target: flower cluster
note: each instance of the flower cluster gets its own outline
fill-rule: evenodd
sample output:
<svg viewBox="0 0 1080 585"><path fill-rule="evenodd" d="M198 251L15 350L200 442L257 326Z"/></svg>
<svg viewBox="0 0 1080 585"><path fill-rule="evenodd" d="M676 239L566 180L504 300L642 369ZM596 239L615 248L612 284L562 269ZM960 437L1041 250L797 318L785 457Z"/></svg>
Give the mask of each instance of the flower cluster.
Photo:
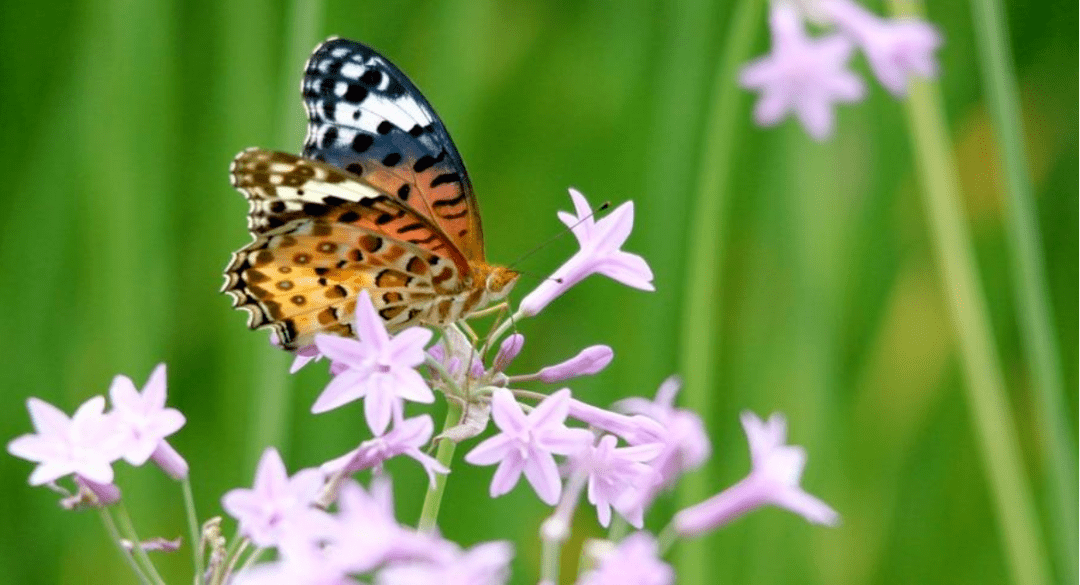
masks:
<svg viewBox="0 0 1080 585"><path fill-rule="evenodd" d="M70 418L53 405L33 397L28 400L27 405L36 433L17 437L8 444L8 451L15 456L39 463L30 478L30 485L54 484L61 478L72 476L79 490L64 503L69 506L93 503L109 503L119 498L119 490L113 485L114 473L112 464L121 459L137 467L151 460L174 479L184 479L188 472L187 464L165 439L180 429L185 423L185 417L176 409L166 408L166 366L162 364L154 369L142 391L138 391L130 378L120 375L115 377L109 390L112 411L106 412L105 397L95 396L81 405Z"/></svg>
<svg viewBox="0 0 1080 585"><path fill-rule="evenodd" d="M753 111L755 120L761 126L774 126L792 112L813 138L821 141L831 135L834 125L833 104L857 102L863 98L865 90L862 80L848 68L848 62L857 47L864 53L875 77L895 97L904 97L911 77L933 78L938 70L934 52L942 45L942 36L931 24L917 19L885 19L865 9L854 0L775 0L771 5L769 20L772 52L744 66L740 74L739 85L761 93ZM820 37L809 37L804 27L804 19L830 27L832 31Z"/></svg>
<svg viewBox="0 0 1080 585"><path fill-rule="evenodd" d="M559 214L578 239L581 249L527 296L513 315L495 320L486 336L478 336L465 324L450 325L433 346L431 330L415 327L389 335L366 292L359 295L354 320L355 339L321 335L299 353L293 370L321 357L328 357L332 378L311 409L317 414L363 400L363 417L371 437L343 455L290 476L277 450L268 449L260 459L252 487L233 489L224 495L221 508L238 521L238 540L227 546L217 518L205 524L195 555L205 582L250 585L376 583L380 585L457 584L498 585L507 581L513 550L507 542L486 542L467 550L440 537L434 527L442 485L453 466L451 445L471 443L462 461L474 466L495 466L488 492L494 499L526 482L540 500L554 508L540 531L545 560L540 582L558 583L558 553L570 533L573 514L583 500L593 507L601 526L627 525L637 529L623 539L591 542L585 555L591 560L577 582L583 585L670 585L675 573L661 558L676 537L688 538L716 528L760 506L775 505L795 512L816 523L836 524L837 513L798 486L806 455L800 447L787 445L784 417L774 415L764 422L748 412L741 417L750 445L752 469L747 478L701 503L677 512L658 540L645 530L645 511L687 471L703 465L713 452L701 420L695 413L676 407L679 379L664 380L653 399L631 396L606 409L577 399L570 388L524 389L524 384L562 384L601 372L614 360L614 351L604 344L587 347L569 359L530 373L512 373L514 360L526 348L526 336L511 331L589 275L599 273L638 289L651 290L652 272L642 257L620 250L632 229L633 207L629 202L597 220L582 194L570 190L576 214ZM79 483L107 488L112 482L111 462L122 457L133 463L182 461L163 439L184 424L179 412L165 408L164 367L156 369L141 396L128 378L117 377L110 392L114 411L104 414L104 398L91 399L70 419L46 403L31 398L30 409L38 434L20 437L8 445L12 454L41 463L30 479L35 486L74 473ZM389 479L382 470L384 462L399 455L414 459L427 472L430 486L418 529L403 526L394 518ZM430 404L442 394L450 408L447 426L436 435L430 415L405 416L406 403ZM257 563L266 549L276 549L277 560ZM352 476L370 470L367 488ZM91 501L104 505L120 498L116 494ZM135 549L168 548L149 540ZM439 446L437 458L424 451L433 442ZM256 547L237 572L248 545Z"/></svg>

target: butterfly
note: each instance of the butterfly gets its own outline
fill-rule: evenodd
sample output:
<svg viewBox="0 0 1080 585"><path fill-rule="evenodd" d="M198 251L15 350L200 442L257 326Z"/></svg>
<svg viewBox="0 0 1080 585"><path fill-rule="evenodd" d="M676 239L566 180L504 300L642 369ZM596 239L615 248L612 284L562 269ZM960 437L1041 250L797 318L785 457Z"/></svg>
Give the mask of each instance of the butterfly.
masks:
<svg viewBox="0 0 1080 585"><path fill-rule="evenodd" d="M250 329L270 329L282 347L292 350L311 344L318 333L351 336L357 296L366 289L389 332L413 325L444 327L506 297L518 277L517 271L485 262L481 221L475 196L461 157L440 118L408 77L377 51L354 41L332 37L314 50L306 65L301 90L309 122L302 156L254 148L238 153L230 168L232 183L249 201L248 225L253 241L234 253L225 271L224 292L232 298L234 307L248 312Z"/></svg>

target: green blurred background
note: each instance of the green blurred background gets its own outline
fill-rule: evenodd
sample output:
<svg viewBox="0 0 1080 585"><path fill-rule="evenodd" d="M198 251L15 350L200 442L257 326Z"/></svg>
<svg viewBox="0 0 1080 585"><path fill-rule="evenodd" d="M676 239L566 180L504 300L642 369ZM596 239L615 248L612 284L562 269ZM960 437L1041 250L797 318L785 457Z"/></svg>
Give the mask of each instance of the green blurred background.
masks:
<svg viewBox="0 0 1080 585"><path fill-rule="evenodd" d="M575 185L593 201L635 201L636 229L626 247L651 261L657 291L644 294L595 277L519 328L529 341L514 370L528 372L598 342L613 345L617 360L601 375L572 384L576 395L602 406L629 394L650 394L669 373L687 372L714 439L714 458L695 480L711 493L738 480L750 465L737 414L743 409L787 413L791 440L810 452L803 485L841 511L843 525L828 530L776 509L755 513L696 545L708 551L703 583L1003 583L1011 581L1002 510L1024 509L1025 502L996 502L970 397L949 303L956 290L942 275L904 107L873 82L866 101L839 109L836 136L815 144L792 121L765 131L750 124L751 95L736 90L724 64L734 39L756 56L768 49L762 2L526 2L107 0L40 3L0 2L0 249L3 401L0 436L5 441L30 430L24 398L38 395L69 412L123 372L142 384L156 362L168 362L171 403L186 413L188 425L171 441L189 460L200 516L217 515L222 492L251 482L254 462L269 440L281 448L290 469L313 465L350 448L361 438L360 405L315 418L307 409L328 378L323 364L287 377L287 356L253 333L219 290L228 254L247 242L244 199L229 187L227 168L233 155L249 145L298 152L305 130L297 83L308 52L329 34L356 39L380 49L410 75L440 112L467 162L483 210L489 259L510 263L558 231L555 211L570 208L565 188ZM983 338L996 353L1022 462L1018 478L1035 510L1034 557L1060 583L1076 573L1076 551L1061 536L1075 530L1076 486L1071 482L1071 514L1054 499L1045 420L1021 331L1016 270L1009 255L1006 189L969 2L937 2L926 15L945 32L940 87L965 216L994 337ZM1065 421L1066 453L1075 463L1077 395L1077 4L1009 2L1005 8L1019 95L1052 323L1047 334L1060 358L1057 419ZM4 456L0 460L0 580L12 583L134 583L92 513L64 513L51 493L25 485L31 464ZM461 467L449 482L441 524L446 535L465 544L502 537L518 544L514 583L536 582L539 557L536 534L547 509L525 488L491 502L485 492L492 470ZM186 535L179 488L155 470L119 467L118 478L142 537ZM425 480L417 465L393 465L400 518L415 522ZM576 247L566 236L519 265L528 274L546 275ZM183 553L160 560L169 583L189 582L190 559ZM580 512L574 540L603 534L587 510ZM263 399L286 391L291 408L281 412ZM657 531L675 504L669 498L650 521ZM751 24L744 40L731 32L740 17ZM523 277L516 299L536 282Z"/></svg>

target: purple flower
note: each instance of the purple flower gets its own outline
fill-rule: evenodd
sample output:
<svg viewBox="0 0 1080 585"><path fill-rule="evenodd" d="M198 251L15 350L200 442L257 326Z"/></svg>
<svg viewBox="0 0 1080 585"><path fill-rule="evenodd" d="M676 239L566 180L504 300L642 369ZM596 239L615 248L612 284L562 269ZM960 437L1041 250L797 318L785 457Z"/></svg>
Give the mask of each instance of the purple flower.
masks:
<svg viewBox="0 0 1080 585"><path fill-rule="evenodd" d="M314 343L297 349L294 353L295 357L289 371L290 374L297 372L309 363L315 361L322 359L323 355L319 352L318 348Z"/></svg>
<svg viewBox="0 0 1080 585"><path fill-rule="evenodd" d="M660 423L649 417L641 415L630 416L600 408L571 398L569 409L569 416L586 423L595 428L620 436L630 444L635 445L662 442L668 433Z"/></svg>
<svg viewBox="0 0 1080 585"><path fill-rule="evenodd" d="M724 524L753 509L770 504L790 510L817 524L834 525L840 520L837 512L820 500L802 490L799 484L806 458L805 452L802 447L785 445L786 435L786 423L782 414L774 414L764 423L751 412L743 412L741 419L750 446L752 467L750 474L740 482L707 500L678 512L673 520L678 533L684 536L694 536Z"/></svg>
<svg viewBox="0 0 1080 585"><path fill-rule="evenodd" d="M181 455L166 441L161 441L157 447L151 455L151 459L168 475L176 480L184 480L188 475L189 469L188 465Z"/></svg>
<svg viewBox="0 0 1080 585"><path fill-rule="evenodd" d="M377 478L370 484L370 490L365 490L355 482L347 482L342 488L338 504L339 512L334 518L333 528L328 534L330 543L326 548L328 564L335 566L348 573L362 573L370 571L387 562L409 561L443 562L453 557L453 545L432 534L419 533L401 526L394 517L391 483L385 478Z"/></svg>
<svg viewBox="0 0 1080 585"><path fill-rule="evenodd" d="M392 564L379 573L376 581L376 585L501 585L506 583L509 576L509 564L513 556L513 549L509 543L500 541L480 544L465 552L457 552L452 559L439 563L429 563L415 562Z"/></svg>
<svg viewBox="0 0 1080 585"><path fill-rule="evenodd" d="M578 581L578 585L672 585L675 581L675 574L671 567L659 558L656 540L649 533L637 532L626 537L615 549L608 552L601 561L596 569L586 574Z"/></svg>
<svg viewBox="0 0 1080 585"><path fill-rule="evenodd" d="M66 509L77 509L87 505L92 506L110 505L121 500L121 490L114 484L99 484L80 475L76 474L73 479L79 489L75 495L61 500L60 505Z"/></svg>
<svg viewBox="0 0 1080 585"><path fill-rule="evenodd" d="M355 325L358 341L331 335L317 335L316 341L319 351L334 361L334 365L343 365L347 368L335 376L312 407L312 413L323 413L364 396L365 417L374 435L383 435L393 416L402 414L402 399L431 404L434 400L434 396L427 384L415 368L425 361L424 347L433 335L430 330L417 327L406 329L391 338L387 332L366 291L361 291L357 300Z"/></svg>
<svg viewBox="0 0 1080 585"><path fill-rule="evenodd" d="M226 512L238 520L240 532L251 539L256 545L264 547L277 545L286 537L303 541L303 535L315 535L326 525L326 515L311 506L323 483L322 474L316 469L303 469L290 478L281 457L275 449L268 447L259 461L252 489L240 488L231 490L222 497L222 505Z"/></svg>
<svg viewBox="0 0 1080 585"><path fill-rule="evenodd" d="M561 363L543 368L538 374L538 380L547 383L553 383L577 377L592 375L601 371L609 365L613 358L613 350L607 345L594 345L584 349L572 358Z"/></svg>
<svg viewBox="0 0 1080 585"><path fill-rule="evenodd" d="M671 486L681 473L698 467L710 457L711 446L700 417L691 410L674 408L674 401L681 384L678 376L672 376L663 382L657 392L655 402L639 397L627 398L616 403L615 408L629 414L644 415L658 422L664 431L659 439L663 444L663 450L650 464L659 473L660 479L657 489Z"/></svg>
<svg viewBox="0 0 1080 585"><path fill-rule="evenodd" d="M522 350L525 340L524 336L519 333L514 333L503 340L501 344L493 365L493 369L498 372L503 372L520 352Z"/></svg>
<svg viewBox="0 0 1080 585"><path fill-rule="evenodd" d="M908 77L914 74L926 78L937 76L938 67L933 53L942 45L942 37L935 27L921 20L886 20L874 14L851 0L828 0L820 4L827 17L856 42L866 55L874 73L883 86L896 96L901 97L906 94Z"/></svg>
<svg viewBox="0 0 1080 585"><path fill-rule="evenodd" d="M166 364L159 364L152 372L141 393L136 389L132 380L126 376L119 375L114 378L109 390L110 399L113 407L112 414L125 437L123 458L131 464L137 466L142 465L157 451L159 446L166 443L164 439L178 430L185 424L185 418L178 410L165 407L166 397Z"/></svg>
<svg viewBox="0 0 1080 585"><path fill-rule="evenodd" d="M846 67L853 49L852 43L840 35L832 35L819 39L807 37L797 8L786 4L774 4L769 16L772 41L772 53L746 65L740 75L740 86L760 91L760 97L754 108L755 121L761 126L773 126L793 111L809 134L817 140L823 140L832 133L833 121L832 102L853 102L861 100L864 94L863 82Z"/></svg>
<svg viewBox="0 0 1080 585"><path fill-rule="evenodd" d="M569 190L577 215L559 211L559 219L569 227L579 242L580 250L522 300L518 311L525 316L536 315L553 300L586 277L594 273L602 274L631 287L649 291L655 290L652 284L653 273L643 258L619 249L629 236L633 223L633 202L625 202L598 222L594 219L592 210L584 196L574 188Z"/></svg>
<svg viewBox="0 0 1080 585"><path fill-rule="evenodd" d="M646 462L655 458L663 449L663 445L653 444L616 448L617 438L609 434L603 436L597 444L581 451L572 458L574 468L588 476L587 500L596 507L600 524L606 528L610 522L612 505L632 525L638 528L642 527L644 510L641 497L637 496L638 490L647 489L657 482L656 473Z"/></svg>
<svg viewBox="0 0 1080 585"><path fill-rule="evenodd" d="M357 448L343 456L323 464L320 469L326 476L343 475L369 468L380 466L384 461L399 455L405 455L414 459L420 463L428 474L430 483L434 485L434 473L446 474L450 471L435 459L419 449L430 440L434 428L431 416L422 415L397 422L391 431L384 435L365 441Z"/></svg>
<svg viewBox="0 0 1080 585"><path fill-rule="evenodd" d="M303 548L287 549L282 551L281 560L255 565L237 574L229 583L235 585L360 585L358 581L348 577L343 570L327 562L323 549L312 546Z"/></svg>
<svg viewBox="0 0 1080 585"><path fill-rule="evenodd" d="M496 425L502 432L482 442L464 457L467 462L474 465L498 465L490 487L490 496L495 497L508 493L517 483L523 472L541 500L550 505L555 505L561 492L561 483L557 467L552 454L570 454L592 442L592 434L584 429L567 428L564 423L569 411L570 390L563 389L547 397L528 414L524 414L509 390L496 388L492 396L492 417Z"/></svg>
<svg viewBox="0 0 1080 585"><path fill-rule="evenodd" d="M113 479L112 462L120 458L123 451L123 436L112 416L104 414L105 398L96 396L83 403L70 418L57 408L47 402L32 397L27 400L27 405L36 434L24 434L8 443L8 452L17 457L39 463L28 480L31 485L36 486L51 482L70 474L77 474L97 484L111 484Z"/></svg>
<svg viewBox="0 0 1080 585"><path fill-rule="evenodd" d="M462 332L453 326L444 330L442 338L432 347L427 352L430 357L437 362L441 363L446 371L453 379L452 381L460 387L467 386L468 379L479 380L486 374L483 359L474 348L471 342ZM468 368L468 376L465 375Z"/></svg>

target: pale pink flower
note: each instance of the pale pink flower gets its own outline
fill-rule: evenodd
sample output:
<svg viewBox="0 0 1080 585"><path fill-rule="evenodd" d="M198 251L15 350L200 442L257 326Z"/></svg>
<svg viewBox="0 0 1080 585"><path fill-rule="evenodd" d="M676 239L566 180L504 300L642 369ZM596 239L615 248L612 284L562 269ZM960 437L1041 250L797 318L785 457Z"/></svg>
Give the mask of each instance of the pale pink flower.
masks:
<svg viewBox="0 0 1080 585"><path fill-rule="evenodd" d="M584 349L575 356L561 363L541 369L537 376L540 381L547 383L552 383L589 375L593 375L601 371L609 365L613 358L613 350L607 345L594 345Z"/></svg>
<svg viewBox="0 0 1080 585"><path fill-rule="evenodd" d="M675 583L675 574L672 568L660 559L656 541L649 533L637 532L626 537L616 548L605 555L595 569L585 574L577 581L577 585L671 585Z"/></svg>
<svg viewBox="0 0 1080 585"><path fill-rule="evenodd" d="M498 465L490 487L490 496L495 497L508 493L517 483L523 473L542 501L553 506L558 500L562 486L553 454L568 455L592 442L592 434L584 429L567 428L564 423L569 411L570 390L563 389L547 397L526 416L508 389L496 389L492 396L492 418L501 432L479 444L464 457L467 462L474 465Z"/></svg>
<svg viewBox="0 0 1080 585"><path fill-rule="evenodd" d="M294 352L294 359L290 367L289 374L295 373L301 369L309 363L322 359L323 355L319 352L318 348L314 343L300 348Z"/></svg>
<svg viewBox="0 0 1080 585"><path fill-rule="evenodd" d="M161 441L157 447L151 455L151 460L168 475L176 480L183 480L188 476L189 466L181 455L166 441Z"/></svg>
<svg viewBox="0 0 1080 585"><path fill-rule="evenodd" d="M301 535L310 534L313 540L326 525L326 514L311 506L323 485L322 474L316 469L304 469L289 477L282 459L275 449L269 447L259 460L253 487L232 489L222 497L222 506L228 514L238 520L240 532L251 539L258 547L276 546L286 537L302 540Z"/></svg>
<svg viewBox="0 0 1080 585"><path fill-rule="evenodd" d="M73 480L78 487L78 492L70 498L63 499L60 504L66 509L75 509L88 505L95 506L110 505L121 500L121 490L114 484L99 484L76 473Z"/></svg>
<svg viewBox="0 0 1080 585"><path fill-rule="evenodd" d="M493 369L498 372L503 372L520 352L524 345L525 339L523 335L519 333L514 333L503 340L493 363Z"/></svg>
<svg viewBox="0 0 1080 585"><path fill-rule="evenodd" d="M827 0L821 3L821 8L827 17L857 43L866 55L872 69L881 84L897 97L906 95L909 77L915 75L925 78L936 77L939 68L933 53L942 45L942 37L936 28L924 21L916 19L883 19L851 0Z"/></svg>
<svg viewBox="0 0 1080 585"><path fill-rule="evenodd" d="M569 407L569 416L596 428L619 436L632 445L636 445L663 442L669 433L660 423L650 417L642 415L628 415L600 408L572 398Z"/></svg>
<svg viewBox="0 0 1080 585"><path fill-rule="evenodd" d="M759 91L761 95L754 108L755 121L762 126L776 125L792 111L810 135L817 140L823 140L832 133L834 122L832 107L834 102L853 102L861 100L864 94L863 82L846 66L854 48L849 40L839 35L830 35L823 38L807 37L800 15L794 6L777 3L770 9L771 53L744 66L740 75L740 86Z"/></svg>
<svg viewBox="0 0 1080 585"><path fill-rule="evenodd" d="M693 411L676 408L674 402L681 383L677 376L672 376L663 382L658 390L654 402L640 397L633 397L621 400L614 405L616 409L629 414L644 415L658 422L664 431L659 440L663 445L663 450L650 464L659 474L660 482L655 488L660 489L671 486L683 472L699 467L710 456L711 446L700 417Z"/></svg>
<svg viewBox="0 0 1080 585"><path fill-rule="evenodd" d="M599 273L631 287L649 291L654 291L652 271L642 257L620 250L632 230L634 213L633 202L629 201L621 205L597 222L592 209L582 194L575 189L569 189L577 215L559 211L560 220L569 227L579 243L581 249L521 301L519 311L526 316L536 315L553 300L591 274Z"/></svg>
<svg viewBox="0 0 1080 585"><path fill-rule="evenodd" d="M588 476L587 493L588 501L596 507L600 524L606 528L610 523L612 507L635 528L642 528L644 509L642 499L636 495L640 491L646 491L658 481L657 474L647 463L656 457L663 449L662 444L651 444L626 447L616 447L617 439L614 435L606 434L596 444L580 451L571 458L573 469Z"/></svg>
<svg viewBox="0 0 1080 585"><path fill-rule="evenodd" d="M427 444L432 435L434 426L431 417L426 414L397 422L391 430L385 434L365 441L356 449L340 457L322 464L319 469L327 476L353 473L364 469L380 467L384 461L399 455L405 455L418 461L426 471L433 487L435 480L434 474L447 474L450 470L432 457L421 451L421 447Z"/></svg>
<svg viewBox="0 0 1080 585"><path fill-rule="evenodd" d="M56 407L33 396L27 400L27 406L36 433L19 436L8 444L8 452L17 457L38 463L29 480L30 485L36 486L52 482L69 474L77 474L97 484L111 484L113 480L112 463L122 456L124 436L113 417L104 413L105 399L101 396L95 396L82 404L70 418Z"/></svg>
<svg viewBox="0 0 1080 585"><path fill-rule="evenodd" d="M228 583L232 585L361 585L358 581L348 577L344 570L328 562L324 550L313 545L301 548L297 547L281 550L280 559L276 561L257 564L237 574Z"/></svg>
<svg viewBox="0 0 1080 585"><path fill-rule="evenodd" d="M363 397L366 421L375 435L383 435L393 416L402 414L402 400L429 403L434 401L433 393L416 369L425 359L424 347L432 336L431 331L420 327L407 328L391 338L365 290L360 292L357 300L355 326L358 340L331 335L318 335L315 340L319 350L336 364L347 367L334 377L312 407L312 413L322 413Z"/></svg>
<svg viewBox="0 0 1080 585"><path fill-rule="evenodd" d="M509 577L509 564L513 556L513 548L509 543L500 541L480 544L466 551L459 551L450 559L439 563L425 562L409 562L392 564L378 573L375 585L504 585Z"/></svg>
<svg viewBox="0 0 1080 585"><path fill-rule="evenodd" d="M343 486L338 501L338 512L334 517L333 529L329 533L329 543L326 548L326 562L348 573L364 573L390 562L407 561L444 562L452 558L456 547L434 534L420 533L400 525L394 515L391 483L386 477L378 477L372 481L368 491L352 480Z"/></svg>
<svg viewBox="0 0 1080 585"><path fill-rule="evenodd" d="M743 412L741 419L750 446L752 467L750 474L740 482L707 500L678 512L673 521L677 532L684 536L697 535L722 525L756 508L767 505L775 505L801 515L814 524L836 525L839 521L838 513L822 501L802 490L799 484L806 458L804 448L797 446L786 445L786 423L782 414L774 414L764 423L751 412Z"/></svg>
<svg viewBox="0 0 1080 585"><path fill-rule="evenodd" d="M185 416L174 408L166 408L166 364L159 364L152 372L141 392L137 390L132 380L126 376L119 375L114 378L109 390L109 394L112 407L112 414L125 437L123 458L132 465L139 466L146 462L162 444L167 444L164 438L179 430L185 423Z"/></svg>

